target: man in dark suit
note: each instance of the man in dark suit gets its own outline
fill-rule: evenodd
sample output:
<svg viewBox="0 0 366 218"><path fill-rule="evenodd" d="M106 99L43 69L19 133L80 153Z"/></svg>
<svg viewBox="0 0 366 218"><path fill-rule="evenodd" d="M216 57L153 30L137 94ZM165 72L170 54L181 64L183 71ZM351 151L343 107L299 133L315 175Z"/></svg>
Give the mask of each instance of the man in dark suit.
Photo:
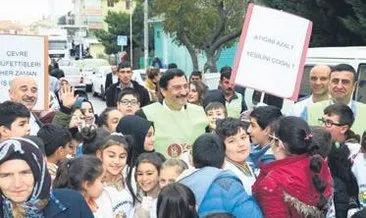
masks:
<svg viewBox="0 0 366 218"><path fill-rule="evenodd" d="M103 90L106 90L113 84L118 82L117 67L118 66L114 65L111 67L111 71L113 72L108 73L106 76L105 87L104 85L105 89Z"/></svg>

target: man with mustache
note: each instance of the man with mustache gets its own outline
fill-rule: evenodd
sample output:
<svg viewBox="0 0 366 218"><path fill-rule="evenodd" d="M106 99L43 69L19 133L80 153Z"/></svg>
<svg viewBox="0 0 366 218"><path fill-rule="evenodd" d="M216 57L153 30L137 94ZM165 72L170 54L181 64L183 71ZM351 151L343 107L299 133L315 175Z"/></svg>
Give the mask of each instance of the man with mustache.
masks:
<svg viewBox="0 0 366 218"><path fill-rule="evenodd" d="M188 87L187 79L183 71L178 69L169 69L164 73L159 82L162 94L164 98L162 102L156 102L140 109L136 114L154 123L155 135L155 151L159 152L170 158L175 158L182 157L183 152L184 153L190 154L192 145L195 139L200 135L205 132L205 128L208 124L208 120L202 107L193 104L187 103Z"/></svg>
<svg viewBox="0 0 366 218"><path fill-rule="evenodd" d="M38 96L38 87L36 82L32 76L17 76L12 80L10 81L9 88L9 96L11 101L25 105L29 111L32 111L37 102ZM39 130L43 125L39 119L32 114L34 113L30 113L30 118L29 122L30 128L30 135L36 135Z"/></svg>
<svg viewBox="0 0 366 218"><path fill-rule="evenodd" d="M225 104L227 109L228 115L228 117L239 118L241 112L245 111L247 108L245 101L242 95L234 91L234 87L233 86L230 82L231 73L232 71L231 67L227 66L221 68L220 72L219 91L221 91L225 99Z"/></svg>
<svg viewBox="0 0 366 218"><path fill-rule="evenodd" d="M335 103L341 103L347 105L350 107L355 116L355 121L352 126L352 130L357 134L361 135L366 129L366 125L364 125L366 118L366 105L360 102L352 100L352 96L353 92L356 87L357 83L357 75L355 69L351 66L347 64L340 64L334 67L333 66L330 76L329 91L332 99L319 102L314 104L307 107L305 112L303 113L301 117L308 122L309 125L319 125L319 120L323 115L323 111L326 107Z"/></svg>

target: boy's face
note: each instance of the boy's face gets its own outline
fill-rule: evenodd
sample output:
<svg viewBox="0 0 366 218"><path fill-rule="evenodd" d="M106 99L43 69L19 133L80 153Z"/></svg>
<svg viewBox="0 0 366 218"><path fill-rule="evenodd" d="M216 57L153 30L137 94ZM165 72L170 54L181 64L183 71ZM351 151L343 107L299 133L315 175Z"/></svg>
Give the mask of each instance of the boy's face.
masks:
<svg viewBox="0 0 366 218"><path fill-rule="evenodd" d="M2 140L7 138L14 137L22 137L26 136L30 134L30 131L29 118L23 117L17 117L14 122L11 124L10 129L3 126L0 129L1 138Z"/></svg>
<svg viewBox="0 0 366 218"><path fill-rule="evenodd" d="M267 128L263 129L260 127L258 123L256 118L250 117L250 123L247 131L250 136L251 140L253 144L265 146L268 143L269 139L267 131Z"/></svg>
<svg viewBox="0 0 366 218"><path fill-rule="evenodd" d="M206 114L208 118L209 122L209 127L212 129L216 129L216 120L219 119L223 119L227 116L225 116L225 112L223 108L216 108L218 109L214 109L208 110Z"/></svg>

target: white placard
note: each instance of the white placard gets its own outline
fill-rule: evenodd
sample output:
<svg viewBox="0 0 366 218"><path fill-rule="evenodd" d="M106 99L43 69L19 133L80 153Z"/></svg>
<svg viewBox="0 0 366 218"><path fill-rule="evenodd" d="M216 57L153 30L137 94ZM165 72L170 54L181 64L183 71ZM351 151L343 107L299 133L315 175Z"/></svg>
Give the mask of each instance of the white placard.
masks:
<svg viewBox="0 0 366 218"><path fill-rule="evenodd" d="M309 44L312 26L312 22L303 18L285 12L251 4L249 4L240 40L240 44L236 55L231 82L242 86L251 88L285 98L296 100L299 92L307 49Z"/></svg>
<svg viewBox="0 0 366 218"><path fill-rule="evenodd" d="M9 100L9 96L8 92L9 88L9 82L15 77L23 75L28 75L33 76L38 86L38 98L37 103L33 109L34 110L46 110L48 107L48 61L47 38L43 36L8 35L0 35L0 85L1 89L0 96L0 102Z"/></svg>

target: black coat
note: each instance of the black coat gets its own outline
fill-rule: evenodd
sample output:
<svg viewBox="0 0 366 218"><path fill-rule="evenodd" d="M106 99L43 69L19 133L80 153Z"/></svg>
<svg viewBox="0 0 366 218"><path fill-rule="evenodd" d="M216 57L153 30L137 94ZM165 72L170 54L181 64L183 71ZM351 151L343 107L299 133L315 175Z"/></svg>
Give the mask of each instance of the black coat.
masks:
<svg viewBox="0 0 366 218"><path fill-rule="evenodd" d="M106 75L105 87L104 90L106 90L113 84L112 73L113 72L109 73Z"/></svg>
<svg viewBox="0 0 366 218"><path fill-rule="evenodd" d="M116 107L117 105L117 100L118 96L121 91L120 84L120 82L117 82L110 86L106 91L105 95L106 99L106 103L107 107ZM150 103L150 98L147 89L142 86L135 81L131 81L133 87L139 95L140 97L140 107L142 107Z"/></svg>

